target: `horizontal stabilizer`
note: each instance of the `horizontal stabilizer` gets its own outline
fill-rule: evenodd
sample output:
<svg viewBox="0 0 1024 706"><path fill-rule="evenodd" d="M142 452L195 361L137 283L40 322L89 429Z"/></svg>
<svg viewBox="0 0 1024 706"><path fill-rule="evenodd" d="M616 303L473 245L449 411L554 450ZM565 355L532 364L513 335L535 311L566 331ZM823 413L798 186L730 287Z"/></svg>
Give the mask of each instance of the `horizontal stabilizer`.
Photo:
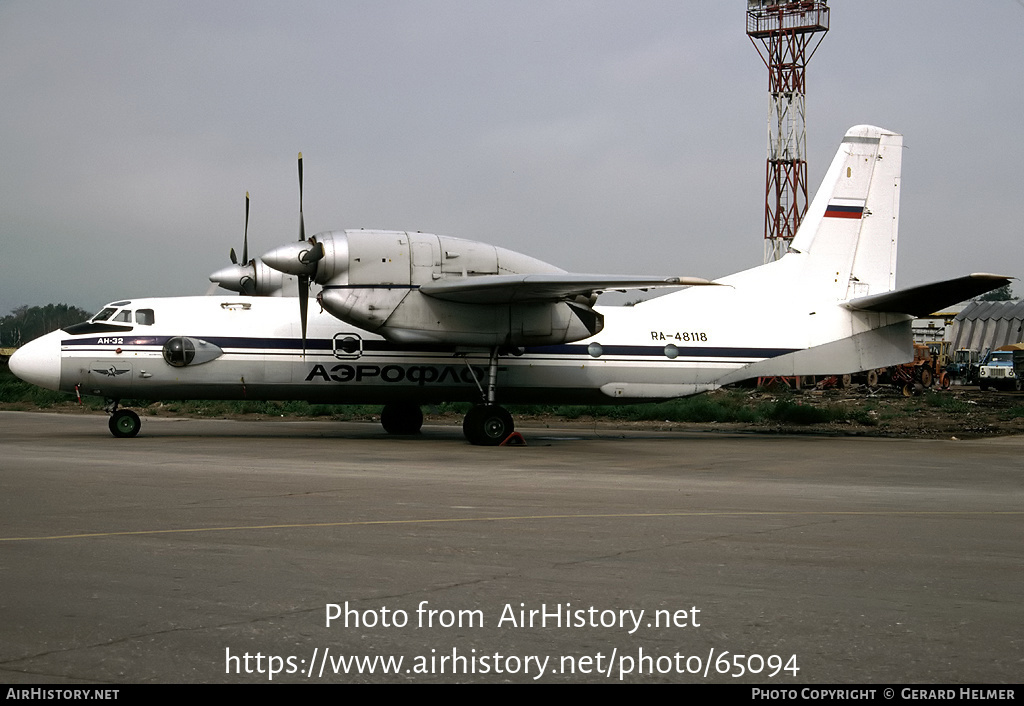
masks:
<svg viewBox="0 0 1024 706"><path fill-rule="evenodd" d="M556 302L582 295L587 296L605 291L716 284L707 280L693 277L677 277L658 279L634 276L569 274L484 275L441 280L423 285L418 289L422 295L449 301L478 304L495 304L515 302Z"/></svg>
<svg viewBox="0 0 1024 706"><path fill-rule="evenodd" d="M1014 278L984 273L976 273L964 277L853 299L843 304L846 308L861 311L901 313L919 317L924 317L937 312L943 308L1007 285Z"/></svg>

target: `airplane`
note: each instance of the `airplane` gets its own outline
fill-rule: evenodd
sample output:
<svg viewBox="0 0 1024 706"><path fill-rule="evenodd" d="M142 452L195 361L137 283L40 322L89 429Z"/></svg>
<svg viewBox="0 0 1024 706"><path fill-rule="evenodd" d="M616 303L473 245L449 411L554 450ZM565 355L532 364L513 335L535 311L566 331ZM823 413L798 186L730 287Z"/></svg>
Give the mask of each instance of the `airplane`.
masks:
<svg viewBox="0 0 1024 706"><path fill-rule="evenodd" d="M302 162L299 154L300 238L249 262L247 231L242 261L211 276L234 295L118 300L109 304L88 321L44 335L17 350L8 365L19 378L48 389L107 398L110 430L115 437L136 437L142 425L136 412L118 406L122 399L306 400L313 403L383 403L382 425L389 434L418 434L422 424L421 406L445 402L474 402L463 422L464 437L474 445L499 445L514 433L514 420L502 403L615 404L683 398L756 377L846 374L899 364L913 359L911 319L1007 284L1011 277L981 273L901 290L895 288L902 135L877 127L860 124L846 134L786 255L776 261L716 280L573 274L525 255L476 241L416 232L372 230L327 231L306 239L302 210ZM595 300L604 291L674 287L672 292L632 306L598 307ZM320 284L320 310L307 311L309 287ZM299 317L294 316L296 297L278 296L297 282Z"/></svg>

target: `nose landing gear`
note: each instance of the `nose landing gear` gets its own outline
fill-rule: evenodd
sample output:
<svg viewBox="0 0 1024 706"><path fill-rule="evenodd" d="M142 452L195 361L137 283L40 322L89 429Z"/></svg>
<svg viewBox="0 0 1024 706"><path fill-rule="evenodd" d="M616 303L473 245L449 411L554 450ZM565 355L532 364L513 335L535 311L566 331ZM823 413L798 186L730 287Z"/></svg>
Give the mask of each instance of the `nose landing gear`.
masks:
<svg viewBox="0 0 1024 706"><path fill-rule="evenodd" d="M107 411L111 414L108 424L109 429L112 435L117 438L129 438L137 436L141 427L141 420L138 414L128 409L117 409L119 401L115 400L107 407Z"/></svg>

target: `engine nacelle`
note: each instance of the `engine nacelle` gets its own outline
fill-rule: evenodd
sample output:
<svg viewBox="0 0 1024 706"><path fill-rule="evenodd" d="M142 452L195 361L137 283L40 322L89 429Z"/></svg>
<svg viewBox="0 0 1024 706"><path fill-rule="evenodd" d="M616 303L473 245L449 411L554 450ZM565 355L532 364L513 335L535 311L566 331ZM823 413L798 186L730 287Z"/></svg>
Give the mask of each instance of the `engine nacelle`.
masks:
<svg viewBox="0 0 1024 706"><path fill-rule="evenodd" d="M498 304L473 304L445 301L423 295L415 289L351 286L333 288L327 285L320 296L325 309L338 318L361 328L380 334L389 340L406 344L444 344L474 346L526 346L549 345L571 342L595 335L603 328L603 317L588 306L572 302L553 302Z"/></svg>
<svg viewBox="0 0 1024 706"><path fill-rule="evenodd" d="M295 276L290 276L267 266L261 259L256 259L244 264L233 264L219 270L209 276L209 280L230 291L252 296L297 296L297 282Z"/></svg>
<svg viewBox="0 0 1024 706"><path fill-rule="evenodd" d="M603 318L590 307L591 301L486 304L446 301L423 295L418 287L440 280L490 275L534 274L562 274L564 270L534 258L495 246L446 236L398 231L351 231L319 233L304 244L296 243L274 252L272 265L297 274L305 274L324 287L319 300L327 311L343 321L401 343L423 343L486 346L548 345L575 341L596 334L603 326ZM320 246L324 250L310 258L310 249Z"/></svg>

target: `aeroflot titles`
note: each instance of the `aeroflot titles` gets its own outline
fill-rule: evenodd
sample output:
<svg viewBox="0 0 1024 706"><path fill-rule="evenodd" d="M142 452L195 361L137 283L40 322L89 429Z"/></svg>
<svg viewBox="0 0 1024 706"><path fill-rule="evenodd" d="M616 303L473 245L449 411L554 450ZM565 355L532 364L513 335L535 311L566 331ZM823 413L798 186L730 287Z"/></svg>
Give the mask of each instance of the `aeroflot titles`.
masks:
<svg viewBox="0 0 1024 706"><path fill-rule="evenodd" d="M443 366L431 366L427 365L411 366L388 365L384 366L339 364L328 369L324 365L316 364L304 380L308 382L319 379L328 382L332 381L342 383L371 380L389 383L409 382L416 383L421 386L434 383L474 384L475 380L482 380L486 378L487 370L479 366L463 367L449 365Z"/></svg>

